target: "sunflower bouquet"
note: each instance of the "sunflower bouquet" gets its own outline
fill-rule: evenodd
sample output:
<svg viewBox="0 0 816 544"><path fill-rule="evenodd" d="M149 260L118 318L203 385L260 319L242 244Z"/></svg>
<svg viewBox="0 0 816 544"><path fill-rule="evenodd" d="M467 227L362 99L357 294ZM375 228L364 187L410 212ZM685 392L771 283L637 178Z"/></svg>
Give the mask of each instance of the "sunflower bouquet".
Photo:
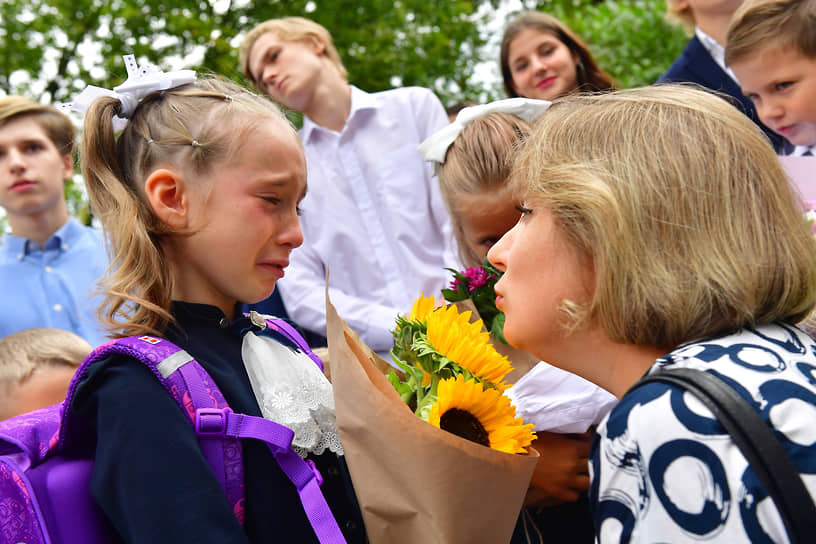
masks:
<svg viewBox="0 0 816 544"><path fill-rule="evenodd" d="M505 378L509 362L491 350L480 324L470 324L466 312L459 313L455 308L434 308L433 298L418 299L407 317L398 317L395 348L392 356L399 368L389 379L383 369L393 367L381 359L361 341L354 331L338 316L327 295L327 334L338 427L357 498L365 521L368 540L373 544L462 544L476 542L509 543L539 454L529 445L533 438L531 428L516 417L512 406L502 392L507 386Z"/></svg>
<svg viewBox="0 0 816 544"><path fill-rule="evenodd" d="M525 453L535 437L531 425L516 417L514 408L507 397L502 394L509 386L504 379L512 369L510 361L495 350L489 339L489 334L483 331L481 320L470 321L470 311L460 312L455 305L435 308L435 298L422 296L414 302L409 316L397 316L397 328L393 331L395 344L391 352L392 359L403 372L403 378L392 369L387 377L405 403L412 407L417 416L437 427L472 441L508 453Z"/></svg>

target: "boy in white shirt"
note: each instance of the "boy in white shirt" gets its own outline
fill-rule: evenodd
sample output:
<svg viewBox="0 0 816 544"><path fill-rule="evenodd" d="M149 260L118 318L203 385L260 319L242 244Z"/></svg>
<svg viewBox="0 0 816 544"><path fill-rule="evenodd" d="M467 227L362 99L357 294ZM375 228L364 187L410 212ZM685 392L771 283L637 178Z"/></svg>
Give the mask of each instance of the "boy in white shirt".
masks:
<svg viewBox="0 0 816 544"><path fill-rule="evenodd" d="M413 86L369 94L347 83L345 69L326 29L312 20L296 17L268 20L249 32L240 49L242 71L253 84L283 106L304 113L304 122L300 134L306 155L309 191L302 204L303 245L293 253L286 277L278 283L286 310L298 326L325 335L324 289L328 270L330 295L341 316L358 333L363 341L387 360L393 341L391 333L397 313L408 313L414 299L422 293L437 294L445 285L449 274L444 267L454 267L456 262L449 220L435 178L416 148L424 139L449 122L443 106L431 91Z"/></svg>

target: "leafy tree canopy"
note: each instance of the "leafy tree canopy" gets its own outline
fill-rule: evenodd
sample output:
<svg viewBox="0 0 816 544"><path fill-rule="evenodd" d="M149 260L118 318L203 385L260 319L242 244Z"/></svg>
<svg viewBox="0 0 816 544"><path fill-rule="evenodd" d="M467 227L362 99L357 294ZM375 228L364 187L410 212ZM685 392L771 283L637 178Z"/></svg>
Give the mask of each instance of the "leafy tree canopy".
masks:
<svg viewBox="0 0 816 544"><path fill-rule="evenodd" d="M244 35L259 22L276 17L301 14L328 27L354 84L370 92L407 84L432 88L446 105L464 99L481 102L503 97L497 60L500 35L508 18L521 9L539 9L561 18L587 42L602 67L615 77L621 88L653 83L681 50L686 39L681 30L664 22L664 0L516 0L513 11L507 10L508 0L446 0L438 3L423 0L270 0L261 3L248 0L51 0L0 0L0 94L22 94L50 104L67 101L89 84L111 88L125 80L126 73L121 55L134 53L140 63L151 62L166 70L185 68L220 74L243 83L238 67L237 52ZM67 185L70 209L88 223L90 216L80 182ZM480 62L496 79L492 82L473 76ZM0 234L5 228L0 209Z"/></svg>

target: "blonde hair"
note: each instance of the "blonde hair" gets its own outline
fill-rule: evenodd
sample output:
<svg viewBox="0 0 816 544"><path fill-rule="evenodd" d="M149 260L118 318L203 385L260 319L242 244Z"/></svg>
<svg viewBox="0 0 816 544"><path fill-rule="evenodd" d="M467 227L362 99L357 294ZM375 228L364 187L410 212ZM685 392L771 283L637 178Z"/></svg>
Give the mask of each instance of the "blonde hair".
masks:
<svg viewBox="0 0 816 544"><path fill-rule="evenodd" d="M667 348L704 336L779 320L798 322L816 305L816 244L803 217L801 202L760 128L718 96L688 86L661 85L598 95L572 96L560 99L542 116L515 160L510 182L518 198L551 209L556 222L576 248L593 262L596 283L591 300L585 304L563 301L573 329L591 321L600 324L613 341Z"/></svg>
<svg viewBox="0 0 816 544"><path fill-rule="evenodd" d="M263 35L267 33L273 33L280 39L284 41L303 41L316 40L324 45L326 55L344 79L347 78L347 71L343 64L339 54L333 43L331 35L325 27L307 18L293 16L264 21L253 28L244 39L239 50L239 62L242 73L254 86L258 87L258 83L251 71L249 64L249 56L256 41Z"/></svg>
<svg viewBox="0 0 816 544"><path fill-rule="evenodd" d="M613 78L600 68L586 45L575 33L560 20L548 14L535 11L528 11L519 15L509 23L504 32L500 48L500 67L506 92L509 97L519 97L513 86L513 80L509 60L509 51L511 42L518 34L527 29L532 29L552 35L566 46L578 59L576 67L576 74L577 92L596 92L609 90L615 87Z"/></svg>
<svg viewBox="0 0 816 544"><path fill-rule="evenodd" d="M20 96L7 96L0 98L0 130L6 122L24 117L29 117L39 124L62 156L72 155L75 141L75 129L71 121L68 117L52 106L41 104L29 98Z"/></svg>
<svg viewBox="0 0 816 544"><path fill-rule="evenodd" d="M809 58L816 58L816 0L747 0L736 11L729 25L726 38L725 61L728 65L760 52L779 47L793 47L800 53Z"/></svg>
<svg viewBox="0 0 816 544"><path fill-rule="evenodd" d="M295 134L294 128L273 103L232 82L209 78L168 90L153 92L142 99L120 136L115 138L112 121L122 106L117 98L104 97L96 100L87 111L81 145L82 171L93 208L103 225L112 259L111 267L101 283L107 290L99 311L99 319L118 336L152 333L159 334L172 319L169 312L173 282L160 239L166 235L190 233L173 230L156 216L144 193L144 183L151 171L162 165L178 165L199 175L231 159L250 132L263 123L278 122L281 130Z"/></svg>
<svg viewBox="0 0 816 544"><path fill-rule="evenodd" d="M513 150L528 134L531 125L517 116L506 113L491 113L473 120L466 126L447 150L444 163L440 164L437 172L441 194L451 216L462 262L470 266L478 265L480 260L465 241L459 217L461 212L457 202L457 196L478 193L497 192L505 187L510 174L510 166L509 159Z"/></svg>
<svg viewBox="0 0 816 544"><path fill-rule="evenodd" d="M670 21L675 21L682 25L687 35L691 36L694 35L696 20L690 5L686 4L684 7L678 0L666 0L666 5L667 11L666 18Z"/></svg>
<svg viewBox="0 0 816 544"><path fill-rule="evenodd" d="M33 328L16 332L0 339L0 384L6 393L13 387L27 380L35 371L45 368L67 366L77 368L92 350L92 345L73 332L55 328Z"/></svg>

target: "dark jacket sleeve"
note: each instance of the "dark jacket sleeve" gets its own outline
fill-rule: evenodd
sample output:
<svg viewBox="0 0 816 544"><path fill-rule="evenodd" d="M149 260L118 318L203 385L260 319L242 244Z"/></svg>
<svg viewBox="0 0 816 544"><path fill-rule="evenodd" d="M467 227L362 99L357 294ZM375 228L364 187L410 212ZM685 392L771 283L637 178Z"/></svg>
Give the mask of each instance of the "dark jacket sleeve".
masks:
<svg viewBox="0 0 816 544"><path fill-rule="evenodd" d="M191 424L170 395L145 366L126 358L116 356L94 366L76 392L71 408L88 426L90 437L96 436L94 468L91 485L92 495L126 543L175 544L182 542L249 543L246 534L234 516L223 491L203 456Z"/></svg>

